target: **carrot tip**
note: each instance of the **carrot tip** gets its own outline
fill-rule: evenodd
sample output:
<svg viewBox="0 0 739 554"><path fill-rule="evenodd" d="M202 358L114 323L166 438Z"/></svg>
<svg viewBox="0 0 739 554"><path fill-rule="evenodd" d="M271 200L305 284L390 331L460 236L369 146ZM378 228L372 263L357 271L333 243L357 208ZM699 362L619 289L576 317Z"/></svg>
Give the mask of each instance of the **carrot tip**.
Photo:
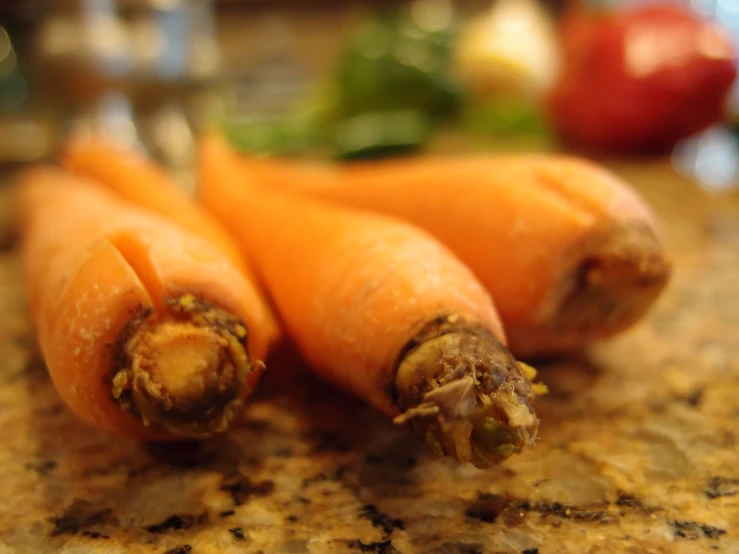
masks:
<svg viewBox="0 0 739 554"><path fill-rule="evenodd" d="M247 329L237 318L222 309L211 306L197 299L193 295L188 294L167 301L167 314L145 313L135 318L121 339L118 351L120 363L112 381L112 395L123 409L129 411L143 421L145 425L159 425L174 434L189 438L204 438L225 430L241 413L248 391L248 380L252 371L261 371L262 363L251 361L246 348Z"/></svg>
<svg viewBox="0 0 739 554"><path fill-rule="evenodd" d="M582 256L574 270L566 274L542 309L538 319L542 327L548 329L544 336L554 336L556 344L549 345L534 341L540 346L539 351L557 352L580 346L584 342L610 336L625 329L640 319L657 299L669 280L671 272L671 266L654 231L642 221L635 220L623 222L594 232L589 242L584 245ZM530 330L520 334L514 325L507 329L513 350L527 354L526 342L532 343Z"/></svg>
<svg viewBox="0 0 739 554"><path fill-rule="evenodd" d="M398 424L409 423L416 433L438 451L481 468L488 468L503 461L535 441L539 421L533 411L534 390L521 367L504 346L485 329L467 323L455 316L436 320L420 333L402 355L397 370L395 383L397 403L405 412L393 420Z"/></svg>

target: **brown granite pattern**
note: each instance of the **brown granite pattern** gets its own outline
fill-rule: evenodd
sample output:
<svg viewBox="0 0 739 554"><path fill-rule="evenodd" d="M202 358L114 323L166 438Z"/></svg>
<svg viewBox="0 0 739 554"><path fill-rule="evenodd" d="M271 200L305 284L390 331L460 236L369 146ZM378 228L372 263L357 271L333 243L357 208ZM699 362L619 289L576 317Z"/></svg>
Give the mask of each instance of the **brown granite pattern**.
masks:
<svg viewBox="0 0 739 554"><path fill-rule="evenodd" d="M0 525L0 553L122 552L171 554L244 553L420 553L429 554L607 552L652 553L739 552L739 195L727 193L711 198L674 174L664 162L615 165L647 195L665 221L667 241L676 258L675 280L647 321L620 337L569 360L538 364L552 394L540 401L541 439L534 449L489 472L430 457L421 444L382 416L296 372L275 370L248 412L244 426L223 438L200 446L151 447L102 435L76 421L61 404L34 349L33 336L26 317L16 251L0 251Z"/></svg>

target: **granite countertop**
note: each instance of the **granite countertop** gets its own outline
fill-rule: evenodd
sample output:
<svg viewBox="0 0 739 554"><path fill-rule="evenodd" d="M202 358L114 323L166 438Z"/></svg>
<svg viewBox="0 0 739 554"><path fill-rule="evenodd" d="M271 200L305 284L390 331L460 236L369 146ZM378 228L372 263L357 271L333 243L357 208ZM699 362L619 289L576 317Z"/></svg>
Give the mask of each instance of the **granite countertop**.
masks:
<svg viewBox="0 0 739 554"><path fill-rule="evenodd" d="M739 201L736 192L711 197L675 174L666 161L612 164L647 196L663 219L676 269L673 282L646 321L619 337L573 358L537 364L552 393L538 402L542 437L536 446L497 469L482 471L430 456L421 444L377 413L305 376L292 355L282 352L247 413L245 424L225 437L200 445L153 447L103 435L80 424L61 403L36 352L23 300L17 252L10 247L0 252L0 458L0 553L119 552L186 554L231 553L419 553L430 554L604 552L654 553L739 552Z"/></svg>

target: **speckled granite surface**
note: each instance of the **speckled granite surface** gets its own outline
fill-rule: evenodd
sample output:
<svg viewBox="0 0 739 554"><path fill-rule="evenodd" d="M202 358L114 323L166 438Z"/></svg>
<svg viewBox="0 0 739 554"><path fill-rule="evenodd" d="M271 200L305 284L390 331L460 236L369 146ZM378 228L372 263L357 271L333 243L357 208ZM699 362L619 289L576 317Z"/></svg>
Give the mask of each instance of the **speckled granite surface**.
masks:
<svg viewBox="0 0 739 554"><path fill-rule="evenodd" d="M290 369L290 362L274 363L273 375L247 413L245 425L226 437L204 445L154 448L102 435L81 425L63 408L33 348L33 337L24 310L16 252L5 249L0 258L0 553L101 552L184 553L342 553L346 552L456 554L522 552L546 554L565 552L739 552L739 194L709 197L675 175L664 162L614 167L643 191L663 217L676 268L674 281L648 320L626 334L573 359L537 364L552 393L540 402L541 440L534 449L487 473L428 456L421 444L378 414Z"/></svg>

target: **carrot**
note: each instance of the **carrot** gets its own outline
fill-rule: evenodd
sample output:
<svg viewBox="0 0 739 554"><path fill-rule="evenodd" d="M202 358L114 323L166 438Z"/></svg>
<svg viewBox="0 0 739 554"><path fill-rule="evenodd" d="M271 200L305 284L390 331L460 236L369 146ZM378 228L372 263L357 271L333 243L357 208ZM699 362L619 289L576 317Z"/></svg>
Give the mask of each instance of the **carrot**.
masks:
<svg viewBox="0 0 739 554"><path fill-rule="evenodd" d="M234 155L220 137L212 135L202 139L199 166L200 198L228 227L252 259L275 304L287 330L305 358L321 377L365 400L396 419L398 423L408 422L417 434L440 451L483 468L502 460L534 441L538 422L533 410L532 387L519 365L504 346L504 334L490 297L465 266L427 233L406 223L384 216L342 208L253 185L236 171Z"/></svg>
<svg viewBox="0 0 739 554"><path fill-rule="evenodd" d="M262 370L268 342L262 327L268 318L258 292L220 249L155 214L133 207L89 182L50 167L35 166L19 174L18 188L25 281L32 318L41 350L54 383L63 400L84 421L107 432L145 439L157 439L175 436L201 438L223 431L237 419Z"/></svg>
<svg viewBox="0 0 739 554"><path fill-rule="evenodd" d="M399 216L431 232L470 267L494 298L515 355L526 356L558 353L583 347L593 340L608 337L631 326L644 315L666 285L671 271L659 240L656 220L647 205L628 185L598 165L572 157L540 155L478 156L442 157L354 163L343 166L282 160L240 158L240 174L265 183L351 206Z"/></svg>
<svg viewBox="0 0 739 554"><path fill-rule="evenodd" d="M254 280L249 264L233 239L218 221L209 214L192 198L159 166L142 153L118 144L102 135L89 137L80 135L69 138L60 150L60 161L68 171L89 179L109 189L126 200L165 216L187 230L204 238L221 249L246 276L250 280ZM264 310L269 316L262 325L271 346L278 341L280 333L279 327L265 300Z"/></svg>

